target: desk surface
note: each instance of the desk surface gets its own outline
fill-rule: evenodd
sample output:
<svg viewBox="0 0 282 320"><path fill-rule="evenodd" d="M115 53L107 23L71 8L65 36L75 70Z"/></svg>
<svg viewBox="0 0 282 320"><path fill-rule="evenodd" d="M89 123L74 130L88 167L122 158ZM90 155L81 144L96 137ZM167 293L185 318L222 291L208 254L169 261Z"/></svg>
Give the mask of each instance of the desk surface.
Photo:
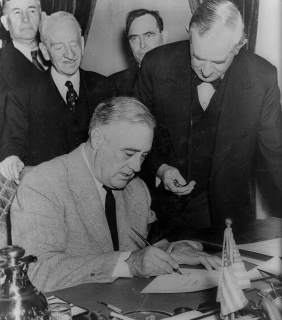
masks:
<svg viewBox="0 0 282 320"><path fill-rule="evenodd" d="M137 310L151 310L164 311L172 313L175 308L182 307L188 307L197 310L200 303L209 302L215 302L217 288L214 288L197 292L188 293L166 294L141 294L142 289L153 279L149 279L133 277L135 278L120 278L109 284L91 283L49 293L46 295L48 296L53 294L69 302L80 306L92 311L101 311L108 317L110 312L109 309L97 302L99 300L118 307L125 311L123 312ZM252 282L252 288L260 289L270 288L270 279L266 279ZM255 295L258 300L257 294L252 292L252 295L246 294L247 298L257 302L253 297Z"/></svg>
<svg viewBox="0 0 282 320"><path fill-rule="evenodd" d="M109 284L103 284L95 283L80 285L76 287L61 290L51 293L63 299L93 311L102 311L108 316L110 311L106 307L96 302L99 300L111 304L120 308L124 311L143 310L145 309L150 310L166 311L172 313L174 308L181 307L189 307L196 310L200 302L215 301L216 293L216 288L192 293L166 294L141 294L142 289L146 287L152 280L152 278L149 279L133 277L135 278L120 278Z"/></svg>
<svg viewBox="0 0 282 320"><path fill-rule="evenodd" d="M135 277L133 278L120 278L112 283L108 284L90 283L46 294L49 295L53 294L67 301L83 307L91 311L103 311L107 317L110 312L105 306L98 304L98 300L111 304L120 308L124 311L143 310L155 310L164 311L172 313L175 308L182 307L189 307L196 310L200 303L215 301L217 288L214 288L202 291L190 293L168 294L141 294L142 289L146 287L153 278L148 279ZM270 219L260 220L233 229L234 236L235 240L238 244L259 241L279 237L281 237L282 223L282 219L278 218L268 218ZM204 239L222 246L223 233L210 235L209 233ZM269 286L270 279L252 282L252 288L263 289L271 287ZM250 269L254 266L247 263L246 268Z"/></svg>

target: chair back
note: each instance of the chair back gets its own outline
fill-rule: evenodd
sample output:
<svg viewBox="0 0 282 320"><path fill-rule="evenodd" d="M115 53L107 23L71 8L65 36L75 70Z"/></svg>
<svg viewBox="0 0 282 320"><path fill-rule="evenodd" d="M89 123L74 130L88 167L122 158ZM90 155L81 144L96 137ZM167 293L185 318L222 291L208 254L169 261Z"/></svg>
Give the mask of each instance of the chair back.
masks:
<svg viewBox="0 0 282 320"><path fill-rule="evenodd" d="M0 249L8 245L12 244L11 230L10 213L10 208L16 192L18 185L12 180L6 179L0 172ZM20 174L20 181L28 170L33 167L26 165Z"/></svg>
<svg viewBox="0 0 282 320"><path fill-rule="evenodd" d="M17 185L14 181L8 180L2 175L0 173L0 248L4 248L3 247L11 244L11 235L10 212L10 208L16 191L18 186Z"/></svg>

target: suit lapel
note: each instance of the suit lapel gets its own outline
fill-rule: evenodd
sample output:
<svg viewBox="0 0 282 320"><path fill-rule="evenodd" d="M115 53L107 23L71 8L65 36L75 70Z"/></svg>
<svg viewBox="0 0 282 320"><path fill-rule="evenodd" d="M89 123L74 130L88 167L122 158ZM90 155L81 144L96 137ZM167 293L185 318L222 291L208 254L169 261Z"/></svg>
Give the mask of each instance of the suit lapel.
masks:
<svg viewBox="0 0 282 320"><path fill-rule="evenodd" d="M132 250L132 241L134 242L137 248L144 248L144 242L134 236L133 237L129 236L134 234L130 227L132 227L140 232L141 234L146 235L147 229L147 215L144 211L144 203L141 202L139 198L133 195L134 191L133 187L133 183L129 183L125 189L115 192L116 205L117 209L117 221L120 247L124 250Z"/></svg>
<svg viewBox="0 0 282 320"><path fill-rule="evenodd" d="M244 52L243 52L236 56L228 72L228 75L222 102L218 126L215 143L215 147L211 172L211 176L215 173L232 148L234 144L244 133L246 119L248 119L249 115L252 111L253 105L250 101L249 89L252 88L252 83L249 75L248 66L244 58Z"/></svg>
<svg viewBox="0 0 282 320"><path fill-rule="evenodd" d="M39 111L46 121L47 125L48 125L64 148L67 154L69 150L66 130L64 122L64 111L65 103L60 94L51 76L50 70L48 73L40 77L38 85L36 87L35 91L32 95L32 99Z"/></svg>
<svg viewBox="0 0 282 320"><path fill-rule="evenodd" d="M1 61L2 59L1 67L3 75L5 75L5 81L8 83L9 87L14 87L22 83L29 77L31 73L38 71L31 62L18 50L14 47L12 42L10 42L2 49L1 56L2 54Z"/></svg>
<svg viewBox="0 0 282 320"><path fill-rule="evenodd" d="M83 144L68 155L68 159L70 187L76 198L77 204L77 209L87 229L93 240L100 248L104 253L113 250L112 240L101 199L92 175L84 159L82 153Z"/></svg>
<svg viewBox="0 0 282 320"><path fill-rule="evenodd" d="M80 70L80 91L79 96L81 96L82 90L84 90L86 98L87 108L90 114L91 111L89 106L91 106L93 102L93 95L90 91L92 90L89 90L87 81L86 80L84 74L85 71L81 69Z"/></svg>
<svg viewBox="0 0 282 320"><path fill-rule="evenodd" d="M186 171L187 164L189 124L191 117L191 109L190 111L192 89L191 88L191 74L190 59L189 46L187 46L183 52L179 51L169 70L165 76L159 78L160 83L159 85L161 98L167 124L173 147L181 168Z"/></svg>

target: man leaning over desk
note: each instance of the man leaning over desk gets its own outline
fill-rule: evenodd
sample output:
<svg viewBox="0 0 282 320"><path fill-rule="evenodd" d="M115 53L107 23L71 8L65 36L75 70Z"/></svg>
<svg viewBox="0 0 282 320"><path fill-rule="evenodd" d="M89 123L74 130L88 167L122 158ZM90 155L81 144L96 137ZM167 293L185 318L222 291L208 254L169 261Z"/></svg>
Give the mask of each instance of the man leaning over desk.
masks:
<svg viewBox="0 0 282 320"><path fill-rule="evenodd" d="M38 261L30 266L29 275L35 286L44 291L51 291L90 282L112 282L118 277L129 277L134 276L147 277L174 272L172 268L178 268L180 262L192 265L201 263L208 269L219 268L218 259L200 251L200 244L188 241L172 244L164 240L153 246L145 247L144 243L130 228L135 229L146 238L149 224L156 220L154 212L150 210L151 199L146 184L134 174L140 171L141 165L151 148L154 133L155 121L148 109L135 98L121 97L112 99L100 104L96 109L89 126L89 140L69 154L61 156L32 168L23 178L11 208L12 231L13 243L23 246L28 254L32 254L38 256Z"/></svg>
<svg viewBox="0 0 282 320"><path fill-rule="evenodd" d="M163 219L164 233L173 240L194 237L213 229L220 229L224 227L226 218L232 218L235 224L241 224L254 219L252 193L250 186L252 171L256 171L254 159L261 157L269 175L282 193L282 116L276 68L267 61L242 48L247 43L242 15L234 3L228 0L208 0L202 2L191 18L188 30L189 41L181 41L162 46L147 53L143 59L138 78L138 91L137 96L152 112L158 123L151 155L147 161L148 182L154 185L156 176L161 182L157 190L163 204L159 220ZM191 185L195 187L190 194Z"/></svg>

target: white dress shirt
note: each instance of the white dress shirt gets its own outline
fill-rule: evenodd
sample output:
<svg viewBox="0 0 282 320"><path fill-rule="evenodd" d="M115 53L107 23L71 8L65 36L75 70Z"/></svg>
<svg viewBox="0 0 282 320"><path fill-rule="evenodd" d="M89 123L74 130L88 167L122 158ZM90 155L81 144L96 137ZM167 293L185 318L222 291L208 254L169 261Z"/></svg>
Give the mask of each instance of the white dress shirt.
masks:
<svg viewBox="0 0 282 320"><path fill-rule="evenodd" d="M68 77L57 72L55 68L52 65L51 71L51 75L55 84L57 87L62 97L67 104L66 97L66 96L68 89L65 84L67 80L68 81L71 81L73 85L73 87L79 97L80 79L80 75L79 68L76 73L70 77Z"/></svg>
<svg viewBox="0 0 282 320"><path fill-rule="evenodd" d="M213 95L215 91L215 90L211 84L209 83L204 82L197 86L198 95L200 104L202 106L203 110L206 110Z"/></svg>

